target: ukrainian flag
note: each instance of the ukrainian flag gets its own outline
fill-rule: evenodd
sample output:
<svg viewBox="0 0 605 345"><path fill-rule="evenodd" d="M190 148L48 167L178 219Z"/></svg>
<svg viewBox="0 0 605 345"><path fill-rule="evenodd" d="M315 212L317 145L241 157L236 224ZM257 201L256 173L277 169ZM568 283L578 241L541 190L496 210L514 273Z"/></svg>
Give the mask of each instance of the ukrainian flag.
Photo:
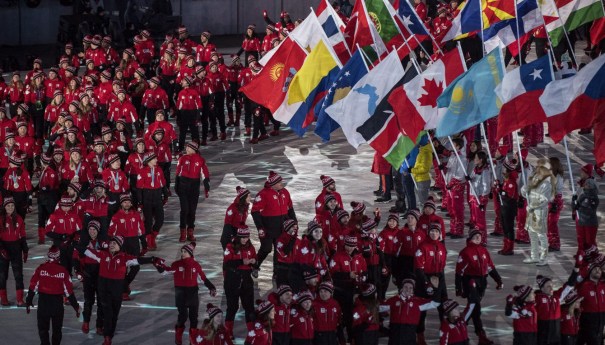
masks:
<svg viewBox="0 0 605 345"><path fill-rule="evenodd" d="M501 82L504 75L504 67L501 49L495 49L472 66L469 70L461 75L448 86L437 100L438 107L447 109L441 121L437 126L436 137L442 137L452 135L472 127L492 117L497 116L502 105L494 90Z"/></svg>
<svg viewBox="0 0 605 345"><path fill-rule="evenodd" d="M306 128L315 120L314 107L325 96L330 87L329 82L340 70L340 64L331 50L322 39L311 51L304 63L291 82L288 93L288 104L290 105L302 102L301 106L298 108L288 124L300 137L306 132Z"/></svg>

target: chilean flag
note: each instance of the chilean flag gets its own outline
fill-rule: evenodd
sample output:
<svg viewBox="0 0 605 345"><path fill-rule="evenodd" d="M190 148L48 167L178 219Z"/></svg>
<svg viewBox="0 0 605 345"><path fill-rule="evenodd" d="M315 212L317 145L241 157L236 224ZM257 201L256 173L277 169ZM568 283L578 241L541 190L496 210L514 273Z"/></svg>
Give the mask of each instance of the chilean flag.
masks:
<svg viewBox="0 0 605 345"><path fill-rule="evenodd" d="M574 76L564 79L553 81L548 85L539 99L548 119L550 136L556 144L568 133L576 129L590 127L594 120L595 154L599 163L605 161L605 142L603 136L605 129L605 77L605 55L601 55L581 69Z"/></svg>
<svg viewBox="0 0 605 345"><path fill-rule="evenodd" d="M546 121L546 115L538 99L543 93L546 87L553 79L553 72L549 55L546 55L530 63L525 64L506 74L503 79L500 85L496 87L495 91L502 104L498 118L498 126L496 139L498 140L516 130L529 125Z"/></svg>

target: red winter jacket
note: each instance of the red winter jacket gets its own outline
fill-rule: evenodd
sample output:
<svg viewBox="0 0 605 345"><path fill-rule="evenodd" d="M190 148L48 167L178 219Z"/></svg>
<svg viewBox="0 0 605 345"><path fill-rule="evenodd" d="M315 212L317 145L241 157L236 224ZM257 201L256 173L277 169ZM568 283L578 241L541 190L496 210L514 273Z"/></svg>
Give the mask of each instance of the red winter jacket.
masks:
<svg viewBox="0 0 605 345"><path fill-rule="evenodd" d="M275 190L269 186L266 185L255 197L251 213L258 212L264 217L274 217L287 215L289 210L293 208L293 205L288 190L284 188L278 191Z"/></svg>
<svg viewBox="0 0 605 345"><path fill-rule="evenodd" d="M292 306L283 304L280 299L276 292L269 293L268 299L274 306L275 310L275 314L274 323L272 327L272 331L278 333L290 333L291 318Z"/></svg>
<svg viewBox="0 0 605 345"><path fill-rule="evenodd" d="M454 323L449 322L446 318L442 321L440 331L440 345L449 345L464 344L468 344L468 334L466 322L461 318Z"/></svg>
<svg viewBox="0 0 605 345"><path fill-rule="evenodd" d="M117 236L121 236L125 238L137 238L141 236L144 232L144 225L141 218L140 213L133 210L130 210L127 212L120 208L113 216L109 225L108 234L111 237Z"/></svg>
<svg viewBox="0 0 605 345"><path fill-rule="evenodd" d="M174 287L197 287L199 279L204 282L208 280L201 266L193 257L189 257L189 258L178 260L172 263L170 267L165 270L174 273Z"/></svg>
<svg viewBox="0 0 605 345"><path fill-rule="evenodd" d="M596 283L588 279L577 285L576 289L578 293L583 299L581 305L583 313L605 313L605 282L601 281Z"/></svg>
<svg viewBox="0 0 605 345"><path fill-rule="evenodd" d="M390 324L418 325L420 321L421 312L430 309L430 300L414 296L404 298L399 294L385 300L384 305L389 306Z"/></svg>
<svg viewBox="0 0 605 345"><path fill-rule="evenodd" d="M314 318L314 328L316 332L335 332L342 319L342 312L339 304L334 298L330 298L325 301L318 297L313 301L313 309L315 313Z"/></svg>
<svg viewBox="0 0 605 345"><path fill-rule="evenodd" d="M124 280L127 272L127 267L139 265L139 263L136 257L123 252L119 252L115 254L105 251L91 249L87 249L85 253L86 256L97 261L100 265L99 276L107 279Z"/></svg>
<svg viewBox="0 0 605 345"><path fill-rule="evenodd" d="M139 172L137 179L136 187L140 189L162 189L165 185L165 180L163 172L161 168L157 167L152 168L148 166L144 166Z"/></svg>
<svg viewBox="0 0 605 345"><path fill-rule="evenodd" d="M205 159L195 152L194 154L187 154L180 157L177 165L176 172L176 176L197 180L205 178L210 178L210 174L206 164Z"/></svg>
<svg viewBox="0 0 605 345"><path fill-rule="evenodd" d="M413 232L406 224L401 231L398 232L397 236L398 242L400 246L397 253L397 256L406 256L411 257L415 256L419 247L426 239L426 234L417 227Z"/></svg>
<svg viewBox="0 0 605 345"><path fill-rule="evenodd" d="M489 272L495 269L493 262L487 248L481 245L482 244L477 245L469 241L459 254L456 266L456 274L462 276L468 276L483 277L487 276Z"/></svg>
<svg viewBox="0 0 605 345"><path fill-rule="evenodd" d="M444 270L447 259L447 251L444 244L437 240L437 241L427 238L419 247L416 253L415 260L415 269L423 270L425 274L435 274L443 272Z"/></svg>
<svg viewBox="0 0 605 345"><path fill-rule="evenodd" d="M63 295L68 296L73 294L73 287L70 276L66 269L57 262L58 261L50 260L45 263L41 264L35 271L31 279L29 287L29 291L36 291L40 293L52 295Z"/></svg>
<svg viewBox="0 0 605 345"><path fill-rule="evenodd" d="M311 315L309 311L304 310L302 307L298 305L292 308L291 319L291 339L313 340L314 336L314 316Z"/></svg>

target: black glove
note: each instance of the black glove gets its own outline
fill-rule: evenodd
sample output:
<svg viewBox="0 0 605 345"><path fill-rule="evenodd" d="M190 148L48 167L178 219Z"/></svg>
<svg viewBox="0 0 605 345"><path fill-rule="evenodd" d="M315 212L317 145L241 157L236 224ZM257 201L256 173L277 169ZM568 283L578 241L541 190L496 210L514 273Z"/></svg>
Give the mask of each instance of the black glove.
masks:
<svg viewBox="0 0 605 345"><path fill-rule="evenodd" d="M447 167L447 163L441 163L438 167L439 170L443 170Z"/></svg>
<svg viewBox="0 0 605 345"><path fill-rule="evenodd" d="M525 203L525 198L521 197L518 200L517 206L519 210L520 209L521 209L525 207L524 201Z"/></svg>
<svg viewBox="0 0 605 345"><path fill-rule="evenodd" d="M493 193L489 193L488 195L488 199L492 200L493 198Z"/></svg>
<svg viewBox="0 0 605 345"><path fill-rule="evenodd" d="M481 211L485 211L485 206L483 205L479 205L480 212Z"/></svg>
<svg viewBox="0 0 605 345"><path fill-rule="evenodd" d="M203 183L205 190L205 191L209 192L210 190L209 178L205 177L207 178L204 178Z"/></svg>
<svg viewBox="0 0 605 345"><path fill-rule="evenodd" d="M551 203L551 206L549 210L550 213L557 213L558 211L558 207L557 203L553 203L555 202Z"/></svg>
<svg viewBox="0 0 605 345"><path fill-rule="evenodd" d="M575 202L576 202L578 198L577 194L574 194L572 197L572 201Z"/></svg>
<svg viewBox="0 0 605 345"><path fill-rule="evenodd" d="M465 175L465 179L468 181L471 181L471 177L467 175Z"/></svg>

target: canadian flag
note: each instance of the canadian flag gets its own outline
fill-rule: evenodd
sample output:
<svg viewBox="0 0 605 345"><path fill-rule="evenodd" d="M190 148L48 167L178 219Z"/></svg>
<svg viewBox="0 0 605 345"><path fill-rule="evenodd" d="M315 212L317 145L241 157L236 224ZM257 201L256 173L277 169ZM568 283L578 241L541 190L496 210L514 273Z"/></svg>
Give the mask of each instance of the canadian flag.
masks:
<svg viewBox="0 0 605 345"><path fill-rule="evenodd" d="M388 100L397 116L403 133L411 138L417 138L419 134L422 130L436 128L442 117L445 112L445 108L439 109L437 106L437 99L442 93L445 87L465 71L465 67L460 48L447 52L441 59L434 62L423 72L401 87L392 92Z"/></svg>

